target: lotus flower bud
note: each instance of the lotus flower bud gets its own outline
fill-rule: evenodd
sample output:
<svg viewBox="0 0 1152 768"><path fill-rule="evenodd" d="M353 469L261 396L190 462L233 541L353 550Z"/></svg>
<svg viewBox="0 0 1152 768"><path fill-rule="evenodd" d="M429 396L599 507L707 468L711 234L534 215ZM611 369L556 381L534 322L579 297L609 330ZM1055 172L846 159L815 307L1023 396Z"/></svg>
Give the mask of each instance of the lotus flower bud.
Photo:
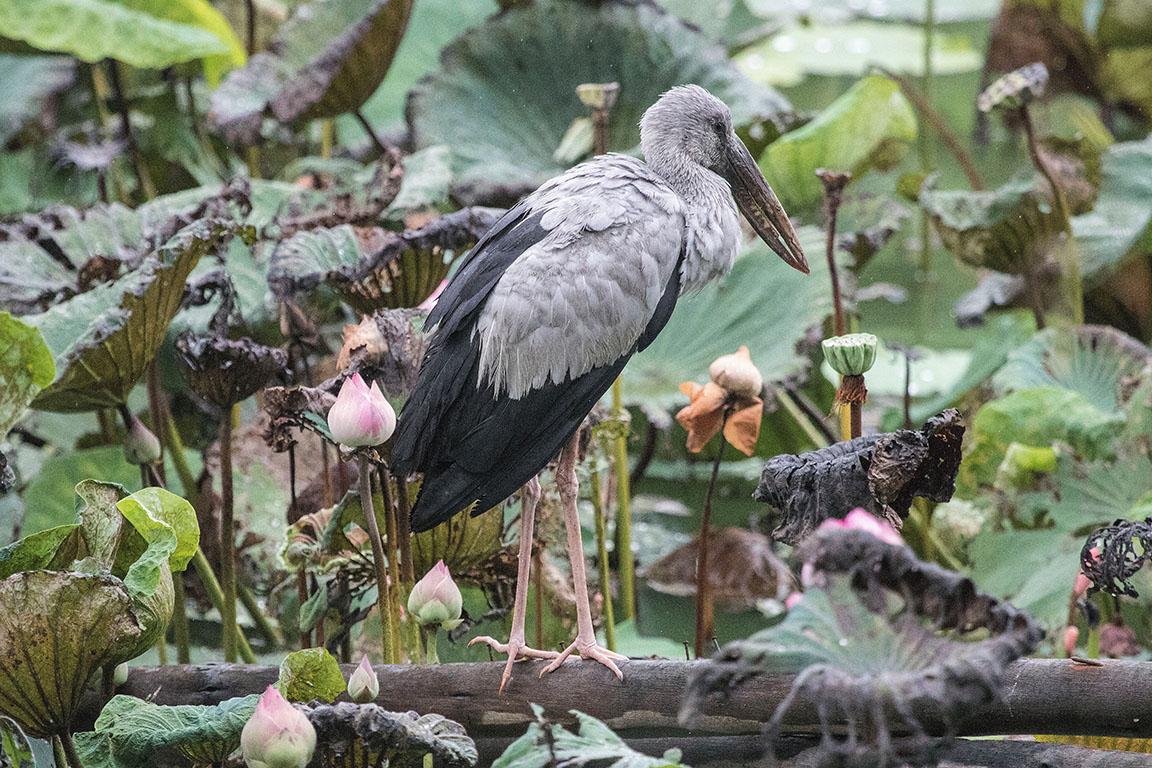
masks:
<svg viewBox="0 0 1152 768"><path fill-rule="evenodd" d="M742 345L737 352L719 357L709 367L709 374L712 381L730 393L739 397L748 398L758 397L763 387L763 377L751 360L748 348Z"/></svg>
<svg viewBox="0 0 1152 768"><path fill-rule="evenodd" d="M436 625L449 630L461 624L462 604L462 596L459 589L453 580L446 565L441 560L415 585L408 599L407 608L418 623L425 626Z"/></svg>
<svg viewBox="0 0 1152 768"><path fill-rule="evenodd" d="M308 718L288 702L274 686L268 686L258 703L252 716L245 725L241 734L241 751L246 764L249 768L304 768L311 760L316 744L316 733Z"/></svg>
<svg viewBox="0 0 1152 768"><path fill-rule="evenodd" d="M327 418L328 426L334 440L348 447L376 446L386 441L394 432L396 425L396 414L374 381L370 388L358 372L344 380L336 400L330 409Z"/></svg>
<svg viewBox="0 0 1152 768"><path fill-rule="evenodd" d="M348 694L352 701L361 704L372 702L378 697L380 688L378 678L365 655L356 669L349 678L347 689Z"/></svg>
<svg viewBox="0 0 1152 768"><path fill-rule="evenodd" d="M1063 634L1063 648L1066 656L1069 657L1075 655L1079 637L1079 628L1073 625L1068 625Z"/></svg>
<svg viewBox="0 0 1152 768"><path fill-rule="evenodd" d="M154 463L161 458L161 445L156 435L138 418L133 416L128 430L124 439L124 454L127 461L132 464L139 465Z"/></svg>
<svg viewBox="0 0 1152 768"><path fill-rule="evenodd" d="M129 669L127 662L123 662L115 666L113 673L113 684L118 687L123 685L127 682Z"/></svg>
<svg viewBox="0 0 1152 768"><path fill-rule="evenodd" d="M854 333L823 340L822 345L825 358L831 367L842 376L862 376L873 366L876 356L878 341L876 336L866 333Z"/></svg>
<svg viewBox="0 0 1152 768"><path fill-rule="evenodd" d="M856 508L849 512L843 519L829 518L822 522L818 530L842 529L866 531L882 541L889 544L900 546L904 544L902 537L894 528L862 508Z"/></svg>

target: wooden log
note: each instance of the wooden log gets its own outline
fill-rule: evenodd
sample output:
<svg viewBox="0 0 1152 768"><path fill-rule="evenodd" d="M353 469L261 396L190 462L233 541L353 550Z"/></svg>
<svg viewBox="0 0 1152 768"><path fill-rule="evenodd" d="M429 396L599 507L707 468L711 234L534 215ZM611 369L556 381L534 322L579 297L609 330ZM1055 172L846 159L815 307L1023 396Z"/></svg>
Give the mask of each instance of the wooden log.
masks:
<svg viewBox="0 0 1152 768"><path fill-rule="evenodd" d="M446 664L431 666L378 666L381 705L391 709L441 714L463 724L474 738L514 737L522 733L532 717L528 702L543 706L547 716L558 722L572 722L569 710L578 708L602 720L623 735L664 736L757 735L793 682L791 675L765 675L747 682L727 699L711 701L702 717L689 730L678 719L681 697L693 666L704 662L653 660L623 662L624 682L619 682L601 666L572 661L555 673L539 679L540 662L517 664L514 678L504 695L497 693L503 662ZM1152 738L1152 663L1106 660L1096 667L1065 660L1028 660L1013 663L1006 674L1003 700L982 708L960 725L960 735L1064 734ZM213 704L228 698L260 692L278 678L275 666L206 664L197 665L132 668L119 692L165 704ZM815 732L818 721L815 708L799 700L785 722L787 732ZM77 720L79 725L92 723L100 704L93 698ZM932 733L942 733L942 725L929 719L925 724Z"/></svg>

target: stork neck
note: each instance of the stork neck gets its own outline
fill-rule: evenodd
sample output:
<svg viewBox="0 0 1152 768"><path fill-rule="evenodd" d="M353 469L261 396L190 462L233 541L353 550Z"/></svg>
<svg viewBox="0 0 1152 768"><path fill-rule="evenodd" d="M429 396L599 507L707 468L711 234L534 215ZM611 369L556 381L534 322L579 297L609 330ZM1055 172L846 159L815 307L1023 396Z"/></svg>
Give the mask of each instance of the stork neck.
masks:
<svg viewBox="0 0 1152 768"><path fill-rule="evenodd" d="M728 183L719 175L689 159L683 153L655 150L645 155L648 165L660 177L683 199L692 207L716 205L718 196L731 195Z"/></svg>

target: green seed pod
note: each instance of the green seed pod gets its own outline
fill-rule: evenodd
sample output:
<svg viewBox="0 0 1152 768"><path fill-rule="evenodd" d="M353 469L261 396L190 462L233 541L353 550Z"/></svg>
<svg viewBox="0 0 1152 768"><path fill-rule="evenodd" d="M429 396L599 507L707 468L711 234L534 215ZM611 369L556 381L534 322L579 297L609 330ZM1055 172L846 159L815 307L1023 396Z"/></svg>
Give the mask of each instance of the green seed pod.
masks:
<svg viewBox="0 0 1152 768"><path fill-rule="evenodd" d="M875 363L878 340L876 336L866 333L855 333L826 339L821 343L825 357L831 367L842 376L863 376Z"/></svg>
<svg viewBox="0 0 1152 768"><path fill-rule="evenodd" d="M989 112L995 109L1011 110L1019 108L1042 96L1046 89L1049 77L1048 70L1043 63L1035 62L1003 75L986 88L978 97L977 106L983 112Z"/></svg>

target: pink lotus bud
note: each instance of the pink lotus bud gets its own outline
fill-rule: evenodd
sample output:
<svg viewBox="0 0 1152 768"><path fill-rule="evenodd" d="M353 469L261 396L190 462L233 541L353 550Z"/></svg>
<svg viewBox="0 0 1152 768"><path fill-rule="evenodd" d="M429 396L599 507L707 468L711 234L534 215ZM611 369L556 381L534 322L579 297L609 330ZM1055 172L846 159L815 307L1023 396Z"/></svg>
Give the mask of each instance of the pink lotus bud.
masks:
<svg viewBox="0 0 1152 768"><path fill-rule="evenodd" d="M1073 591L1075 598L1078 599L1085 596L1092 585L1091 581L1082 571L1078 571L1075 578Z"/></svg>
<svg viewBox="0 0 1152 768"><path fill-rule="evenodd" d="M818 530L838 529L861 530L868 532L886 543L902 547L904 543L900 535L892 526L873 515L862 508L855 508L842 519L830 518L821 523Z"/></svg>
<svg viewBox="0 0 1152 768"><path fill-rule="evenodd" d="M348 447L376 446L386 441L394 432L396 425L396 414L374 381L370 388L358 372L344 380L336 400L330 409L327 418L328 426L334 440Z"/></svg>
<svg viewBox="0 0 1152 768"><path fill-rule="evenodd" d="M123 445L125 458L129 463L137 465L150 464L157 461L161 458L161 446L158 437L138 418L134 416L131 419L131 424L125 436Z"/></svg>
<svg viewBox="0 0 1152 768"><path fill-rule="evenodd" d="M316 733L308 718L288 702L274 686L268 686L258 703L252 716L244 726L241 736L242 755L248 768L304 768L311 760L316 744Z"/></svg>
<svg viewBox="0 0 1152 768"><path fill-rule="evenodd" d="M1065 654L1068 657L1075 655L1079 637L1079 628L1073 625L1066 626L1063 636L1063 646Z"/></svg>
<svg viewBox="0 0 1152 768"><path fill-rule="evenodd" d="M365 655L356 669L349 678L347 689L348 694L352 701L361 704L372 702L378 697L380 688L378 678Z"/></svg>
<svg viewBox="0 0 1152 768"><path fill-rule="evenodd" d="M453 580L447 567L441 560L415 585L407 601L408 612L423 626L438 625L445 629L453 629L461 623L462 605L462 597L459 589Z"/></svg>
<svg viewBox="0 0 1152 768"><path fill-rule="evenodd" d="M804 594L802 591L794 591L786 597L785 604L786 608L790 610L801 602Z"/></svg>

